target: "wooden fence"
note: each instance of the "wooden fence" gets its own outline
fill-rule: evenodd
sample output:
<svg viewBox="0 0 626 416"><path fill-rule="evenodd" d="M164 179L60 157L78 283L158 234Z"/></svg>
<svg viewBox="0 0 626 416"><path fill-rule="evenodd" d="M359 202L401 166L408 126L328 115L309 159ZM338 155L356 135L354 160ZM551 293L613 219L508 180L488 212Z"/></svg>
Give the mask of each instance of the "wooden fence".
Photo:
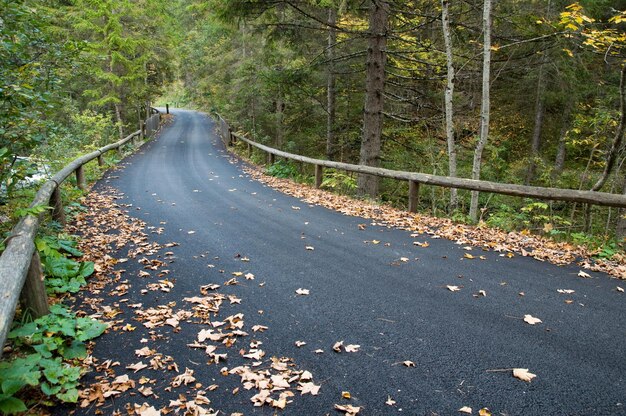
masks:
<svg viewBox="0 0 626 416"><path fill-rule="evenodd" d="M409 212L417 212L419 189L421 184L477 191L547 200L578 202L593 205L608 206L626 208L626 195L601 192L519 185L469 179L395 170L316 159L289 153L260 144L232 131L228 124L222 117L218 116L219 120L221 137L225 145L229 146L238 140L247 143L249 155L252 147L258 148L268 154L268 163L273 164L276 156L315 165L315 187L320 188L323 178L323 167L408 181L409 185L408 208Z"/></svg>
<svg viewBox="0 0 626 416"><path fill-rule="evenodd" d="M43 215L27 215L15 225L6 241L6 247L0 258L0 345L4 345L13 319L20 296L25 309L29 309L34 317L42 316L49 312L42 268L39 256L34 243ZM87 163L97 158L99 165L104 165L103 155L107 152L119 148L130 141L136 147L136 140L142 138L144 134L151 136L158 128L161 115L157 111L147 119L143 128L132 133L120 141L103 147L95 151L76 159L59 171L41 186L29 207L48 206L52 207L52 218L62 224L66 223L61 195L60 185L71 175L75 173L77 187L85 191L86 185L83 166Z"/></svg>

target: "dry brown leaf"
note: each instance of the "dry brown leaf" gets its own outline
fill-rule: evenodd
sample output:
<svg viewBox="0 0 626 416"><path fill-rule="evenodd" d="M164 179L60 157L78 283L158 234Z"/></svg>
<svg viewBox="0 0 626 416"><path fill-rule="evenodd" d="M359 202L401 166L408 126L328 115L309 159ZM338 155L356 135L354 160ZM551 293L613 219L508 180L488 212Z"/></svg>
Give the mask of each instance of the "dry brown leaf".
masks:
<svg viewBox="0 0 626 416"><path fill-rule="evenodd" d="M307 344L305 343L307 342L302 341L295 341L295 345L299 348Z"/></svg>
<svg viewBox="0 0 626 416"><path fill-rule="evenodd" d="M343 345L343 341L339 341L335 343L332 348L333 348L334 351L339 353L340 352L341 352Z"/></svg>
<svg viewBox="0 0 626 416"><path fill-rule="evenodd" d="M520 368L517 368L513 369L513 376L523 381L530 382L531 382L532 379L536 377L536 374L531 373L530 374L529 369Z"/></svg>
<svg viewBox="0 0 626 416"><path fill-rule="evenodd" d="M322 349L317 349L313 352L316 354L320 354L324 353L324 350Z"/></svg>
<svg viewBox="0 0 626 416"><path fill-rule="evenodd" d="M152 406L151 406L138 411L137 414L140 416L161 416L161 411L156 409Z"/></svg>
<svg viewBox="0 0 626 416"><path fill-rule="evenodd" d="M348 404L347 405L343 405L335 404L334 407L335 409L343 412L348 416L354 416L358 414L360 410L360 407L353 406Z"/></svg>
<svg viewBox="0 0 626 416"><path fill-rule="evenodd" d="M581 270L578 273L578 277L585 278L591 278L591 275Z"/></svg>
<svg viewBox="0 0 626 416"><path fill-rule="evenodd" d="M350 392L346 391L342 391L342 395L341 393L342 398L347 399L351 399L351 395Z"/></svg>
<svg viewBox="0 0 626 416"><path fill-rule="evenodd" d="M396 403L396 401L391 398L392 397L388 395L388 397L385 403L386 405L390 406L394 406Z"/></svg>
<svg viewBox="0 0 626 416"><path fill-rule="evenodd" d="M254 325L252 328L253 331L256 332L263 332L269 328L267 326L259 325Z"/></svg>
<svg viewBox="0 0 626 416"><path fill-rule="evenodd" d="M142 362L138 362L138 363L133 364L126 367L128 369L134 370L134 374L135 373L143 369L148 367L147 365Z"/></svg>
<svg viewBox="0 0 626 416"><path fill-rule="evenodd" d="M447 285L446 287L449 291L456 292L454 291L459 291L461 290L459 286L451 285Z"/></svg>
<svg viewBox="0 0 626 416"><path fill-rule="evenodd" d="M458 410L458 412L468 414L472 414L472 408L467 406L464 406Z"/></svg>
<svg viewBox="0 0 626 416"><path fill-rule="evenodd" d="M318 395L321 386L317 385L316 385L312 382L308 382L306 383L300 383L299 387L297 388L301 393L301 395L308 394L314 395Z"/></svg>
<svg viewBox="0 0 626 416"><path fill-rule="evenodd" d="M469 259L475 259L476 257L468 253L464 253L464 258Z"/></svg>
<svg viewBox="0 0 626 416"><path fill-rule="evenodd" d="M531 325L534 325L542 322L541 320L537 318L532 316L532 315L527 314L525 315L523 321Z"/></svg>
<svg viewBox="0 0 626 416"><path fill-rule="evenodd" d="M309 289L306 289L300 288L296 290L296 294L299 295L309 295L310 293Z"/></svg>
<svg viewBox="0 0 626 416"><path fill-rule="evenodd" d="M492 416L492 414L488 408L483 408L479 410L479 416Z"/></svg>
<svg viewBox="0 0 626 416"><path fill-rule="evenodd" d="M244 277L247 279L245 280L254 280L255 277L254 274L250 273L246 273Z"/></svg>
<svg viewBox="0 0 626 416"><path fill-rule="evenodd" d="M416 367L416 365L413 361L405 360L407 361L403 361L402 364L407 367Z"/></svg>
<svg viewBox="0 0 626 416"><path fill-rule="evenodd" d="M619 292L623 293L625 292L624 288L623 288L619 286L617 286L616 289Z"/></svg>

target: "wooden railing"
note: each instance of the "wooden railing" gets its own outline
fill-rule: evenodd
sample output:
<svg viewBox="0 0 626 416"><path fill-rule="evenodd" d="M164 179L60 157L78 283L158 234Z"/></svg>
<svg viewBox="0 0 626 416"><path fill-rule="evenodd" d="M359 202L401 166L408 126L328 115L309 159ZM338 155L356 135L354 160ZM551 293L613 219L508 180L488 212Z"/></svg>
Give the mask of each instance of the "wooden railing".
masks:
<svg viewBox="0 0 626 416"><path fill-rule="evenodd" d="M4 345L13 319L20 296L24 307L29 310L34 317L42 316L49 312L43 274L40 259L34 243L43 215L27 215L15 225L6 241L6 247L0 258L0 346ZM96 159L101 167L104 163L103 155L107 152L121 147L130 141L135 148L137 139L143 138L144 134L149 137L158 127L161 115L157 111L147 119L140 130L135 131L120 141L108 145L76 159L59 171L41 186L29 207L48 206L52 207L52 218L60 223L65 225L65 218L61 195L60 185L71 175L75 174L77 187L85 191L86 185L83 166L89 162Z"/></svg>
<svg viewBox="0 0 626 416"><path fill-rule="evenodd" d="M249 155L252 147L258 148L268 154L268 163L273 164L276 156L315 165L315 185L318 189L322 185L324 167L394 179L408 181L409 185L408 208L409 212L416 212L417 208L420 184L424 184L452 188L547 200L578 202L595 205L626 208L626 195L601 192L542 187L500 183L482 180L476 180L386 169L311 158L286 152L260 144L232 131L228 124L222 117L218 115L220 127L219 131L225 145L232 145L237 139L247 143Z"/></svg>

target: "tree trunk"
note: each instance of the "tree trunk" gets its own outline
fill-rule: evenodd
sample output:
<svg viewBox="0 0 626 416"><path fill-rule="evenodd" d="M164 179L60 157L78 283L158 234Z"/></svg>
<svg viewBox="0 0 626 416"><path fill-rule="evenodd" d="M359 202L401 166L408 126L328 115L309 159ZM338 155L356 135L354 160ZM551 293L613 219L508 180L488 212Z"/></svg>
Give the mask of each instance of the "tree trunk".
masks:
<svg viewBox="0 0 626 416"><path fill-rule="evenodd" d="M552 170L551 177L553 183L561 174L563 172L566 155L566 136L569 129L571 120L570 119L574 105L574 101L568 100L565 107L563 117L563 122L560 133L559 138L553 171Z"/></svg>
<svg viewBox="0 0 626 416"><path fill-rule="evenodd" d="M281 92L279 92L279 96L276 101L276 147L280 150L283 146L284 142L284 128L283 124L284 114L284 102L281 96Z"/></svg>
<svg viewBox="0 0 626 416"><path fill-rule="evenodd" d="M452 44L449 17L449 0L442 0L442 24L446 55L447 65L447 83L444 96L445 104L445 128L447 141L449 173L450 177L457 177L457 157L454 132L453 107L453 98L455 82L455 71L453 63ZM457 208L457 189L452 188L450 191L450 202L449 206L451 212Z"/></svg>
<svg viewBox="0 0 626 416"><path fill-rule="evenodd" d="M372 0L370 8L366 70L366 90L364 111L363 134L360 152L360 165L378 167L380 163L381 140L383 121L383 113L386 57L387 30L389 13L389 5L387 1L377 0ZM359 196L368 195L375 198L378 194L379 186L379 178L373 175L359 174L357 183Z"/></svg>
<svg viewBox="0 0 626 416"><path fill-rule="evenodd" d="M620 118L619 125L616 132L610 149L607 155L605 168L601 177L591 189L593 191L598 191L604 186L616 162L619 150L623 141L624 131L626 127L626 63L622 67L620 79Z"/></svg>
<svg viewBox="0 0 626 416"><path fill-rule="evenodd" d="M529 158L529 162L524 183L526 185L530 185L535 176L536 170L536 159L539 155L541 144L541 138L545 109L544 91L546 87L546 76L545 72L546 56L544 52L540 65L537 83L535 114L534 127L531 142L531 146Z"/></svg>
<svg viewBox="0 0 626 416"><path fill-rule="evenodd" d="M119 134L120 140L124 138L123 119L122 121L121 110L121 105L116 103L114 106L115 110L115 115L118 128L118 132Z"/></svg>
<svg viewBox="0 0 626 416"><path fill-rule="evenodd" d="M623 249L626 249L626 209L618 209L618 216L616 228L616 238L618 242ZM623 185L622 194L626 195L626 175L624 175L623 181Z"/></svg>
<svg viewBox="0 0 626 416"><path fill-rule="evenodd" d="M484 0L483 23L484 42L483 51L482 93L480 136L474 154L472 173L472 179L476 180L480 179L480 174L483 151L488 139L490 114L490 73L491 51L491 13L492 5L491 0ZM478 202L479 192L473 191L471 194L471 199L469 216L471 220L477 221L478 217Z"/></svg>
<svg viewBox="0 0 626 416"><path fill-rule="evenodd" d="M326 54L328 62L327 73L327 130L326 155L328 160L335 160L335 156L337 151L337 145L335 132L336 108L336 83L334 59L335 56L334 49L336 42L336 31L333 27L336 25L337 11L332 7L328 9L328 25L329 23L328 34L327 49Z"/></svg>

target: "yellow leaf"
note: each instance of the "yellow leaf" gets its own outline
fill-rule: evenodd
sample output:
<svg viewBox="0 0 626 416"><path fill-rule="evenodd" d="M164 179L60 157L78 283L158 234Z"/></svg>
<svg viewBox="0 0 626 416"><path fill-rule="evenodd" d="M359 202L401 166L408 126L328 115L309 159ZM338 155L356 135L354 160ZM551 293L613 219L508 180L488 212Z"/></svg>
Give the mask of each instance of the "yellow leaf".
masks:
<svg viewBox="0 0 626 416"><path fill-rule="evenodd" d="M342 398L347 399L351 399L351 395L350 392L344 391L342 393Z"/></svg>
<svg viewBox="0 0 626 416"><path fill-rule="evenodd" d="M468 253L465 253L464 256L464 258L471 259L475 259L476 257Z"/></svg>
<svg viewBox="0 0 626 416"><path fill-rule="evenodd" d="M483 408L479 410L479 416L490 416L492 415L488 408Z"/></svg>

